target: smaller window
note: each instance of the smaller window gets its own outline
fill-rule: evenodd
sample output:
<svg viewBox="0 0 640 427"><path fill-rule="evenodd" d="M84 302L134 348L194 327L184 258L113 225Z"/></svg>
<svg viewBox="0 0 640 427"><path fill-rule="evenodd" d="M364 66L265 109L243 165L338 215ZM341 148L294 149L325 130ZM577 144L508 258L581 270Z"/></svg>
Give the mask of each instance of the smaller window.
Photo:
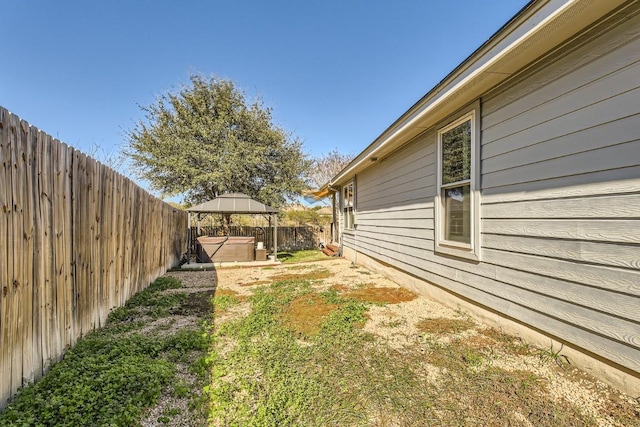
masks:
<svg viewBox="0 0 640 427"><path fill-rule="evenodd" d="M342 188L343 212L344 229L354 229L354 182L352 181Z"/></svg>

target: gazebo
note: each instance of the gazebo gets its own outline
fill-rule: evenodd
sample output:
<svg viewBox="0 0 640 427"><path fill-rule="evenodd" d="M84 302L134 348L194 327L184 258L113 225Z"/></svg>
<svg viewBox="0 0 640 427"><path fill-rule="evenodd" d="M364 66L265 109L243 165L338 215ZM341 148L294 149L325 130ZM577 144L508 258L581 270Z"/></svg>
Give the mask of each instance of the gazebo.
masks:
<svg viewBox="0 0 640 427"><path fill-rule="evenodd" d="M258 214L269 215L274 224L273 233L274 260L277 261L277 216L278 210L252 199L248 195L241 193L226 193L214 199L193 207L187 209L188 213L188 241L187 258L189 261L191 257L192 235L191 237L192 214L247 214L254 215Z"/></svg>

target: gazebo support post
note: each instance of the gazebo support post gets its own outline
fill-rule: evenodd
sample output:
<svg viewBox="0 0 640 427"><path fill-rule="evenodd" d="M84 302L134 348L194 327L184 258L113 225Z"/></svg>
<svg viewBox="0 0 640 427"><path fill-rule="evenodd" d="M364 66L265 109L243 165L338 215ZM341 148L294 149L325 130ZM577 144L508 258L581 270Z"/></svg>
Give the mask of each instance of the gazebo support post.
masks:
<svg viewBox="0 0 640 427"><path fill-rule="evenodd" d="M277 214L272 214L272 215L274 219L274 237L273 235L274 241L274 261L277 262Z"/></svg>
<svg viewBox="0 0 640 427"><path fill-rule="evenodd" d="M191 214L192 213L188 212L188 219L187 240L187 263L191 263L191 237L192 239L191 232Z"/></svg>

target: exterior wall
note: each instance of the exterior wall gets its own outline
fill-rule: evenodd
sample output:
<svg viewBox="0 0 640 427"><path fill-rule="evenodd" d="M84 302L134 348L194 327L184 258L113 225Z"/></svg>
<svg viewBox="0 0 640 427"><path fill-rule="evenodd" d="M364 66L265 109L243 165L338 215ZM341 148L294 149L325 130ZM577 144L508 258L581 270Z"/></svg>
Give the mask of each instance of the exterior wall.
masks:
<svg viewBox="0 0 640 427"><path fill-rule="evenodd" d="M511 324L524 325L579 350L599 363L600 376L625 390L640 389L640 213L640 15L631 16L601 25L517 78L481 98L481 166L482 182L481 230L482 236L481 263L434 254L434 198L436 194L436 129L431 130L357 176L356 230L343 232L345 255L359 262L377 263L422 281L413 288L431 294L434 285L487 312L500 313Z"/></svg>

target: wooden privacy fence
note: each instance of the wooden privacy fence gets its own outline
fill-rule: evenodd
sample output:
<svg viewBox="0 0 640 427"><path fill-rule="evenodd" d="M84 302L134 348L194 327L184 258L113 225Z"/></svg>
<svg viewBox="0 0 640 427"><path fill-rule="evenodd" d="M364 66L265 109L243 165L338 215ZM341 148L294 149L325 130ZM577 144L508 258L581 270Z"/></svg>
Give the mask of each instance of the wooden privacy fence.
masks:
<svg viewBox="0 0 640 427"><path fill-rule="evenodd" d="M297 227L282 227L278 226L277 237L278 251L287 251L319 248L319 242L326 242L326 238L330 236L330 230L326 227L305 226ZM230 236L254 236L256 242L263 241L265 248L270 249L273 247L273 227L236 226L232 226L227 229ZM212 236L225 235L226 231L221 227L204 226L202 227L192 227L192 236L198 237L204 235ZM192 247L192 253L195 253L195 247Z"/></svg>
<svg viewBox="0 0 640 427"><path fill-rule="evenodd" d="M0 107L0 409L19 387L40 377L79 337L104 324L110 310L125 303L130 297L178 262L186 246L187 214L150 195L131 181L82 153L58 141Z"/></svg>

